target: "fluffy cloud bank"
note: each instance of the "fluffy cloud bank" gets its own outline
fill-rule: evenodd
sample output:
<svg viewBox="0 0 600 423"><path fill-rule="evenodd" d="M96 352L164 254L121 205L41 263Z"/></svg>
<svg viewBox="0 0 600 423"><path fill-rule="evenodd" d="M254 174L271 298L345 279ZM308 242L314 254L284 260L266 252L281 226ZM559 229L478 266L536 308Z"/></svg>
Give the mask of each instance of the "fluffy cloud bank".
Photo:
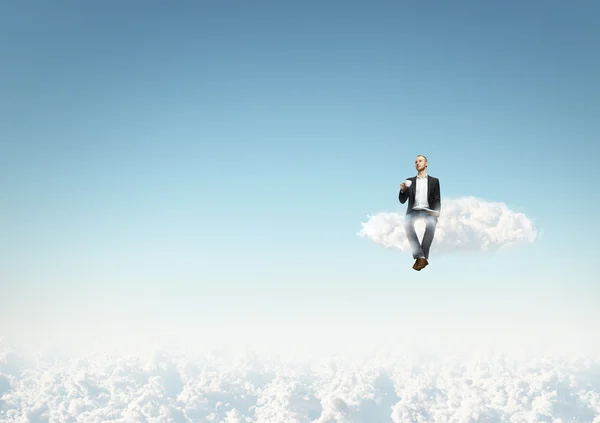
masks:
<svg viewBox="0 0 600 423"><path fill-rule="evenodd" d="M371 357L363 362L346 362L339 359L313 362L293 362L262 358L249 354L239 356L211 355L197 360L183 355L160 352L147 360L121 357L105 357L70 359L26 357L9 350L0 351L0 422L142 422L305 423L438 422L461 423L490 422L576 422L600 423L600 358L511 358L501 355L481 356L468 359L402 358L386 356Z"/></svg>
<svg viewBox="0 0 600 423"><path fill-rule="evenodd" d="M438 222L432 248L437 254L461 251L480 251L491 252L514 245L532 243L536 240L537 234L532 222L525 214L512 211L504 203L490 202L472 197L453 199L444 199L442 203L442 209ZM404 210L401 214L393 212L382 212L369 217L368 221L364 223L359 235L387 248L394 248L404 252L410 252L410 247L404 229ZM425 228L424 223L417 222L415 227L420 240Z"/></svg>

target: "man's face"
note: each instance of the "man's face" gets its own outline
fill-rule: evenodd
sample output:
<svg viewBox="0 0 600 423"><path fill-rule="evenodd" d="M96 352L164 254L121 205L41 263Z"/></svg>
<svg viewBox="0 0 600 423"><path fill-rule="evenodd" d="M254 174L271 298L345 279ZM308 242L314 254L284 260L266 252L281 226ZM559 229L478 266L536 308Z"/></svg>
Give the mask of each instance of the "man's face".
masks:
<svg viewBox="0 0 600 423"><path fill-rule="evenodd" d="M419 172L427 168L427 163L424 158L425 157L419 156L417 156L415 160L415 166L417 171Z"/></svg>

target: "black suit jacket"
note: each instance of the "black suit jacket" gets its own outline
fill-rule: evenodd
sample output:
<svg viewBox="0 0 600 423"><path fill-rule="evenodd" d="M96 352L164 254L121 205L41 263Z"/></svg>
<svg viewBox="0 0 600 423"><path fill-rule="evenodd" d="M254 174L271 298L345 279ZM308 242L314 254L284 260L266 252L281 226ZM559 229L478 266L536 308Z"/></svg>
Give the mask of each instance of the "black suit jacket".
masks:
<svg viewBox="0 0 600 423"><path fill-rule="evenodd" d="M439 179L428 175L428 191L427 189L429 208L441 212L441 199ZM407 215L411 213L415 202L416 186L416 176L407 178L407 180L413 181L411 185L405 193L399 192L399 200L402 205L408 200Z"/></svg>

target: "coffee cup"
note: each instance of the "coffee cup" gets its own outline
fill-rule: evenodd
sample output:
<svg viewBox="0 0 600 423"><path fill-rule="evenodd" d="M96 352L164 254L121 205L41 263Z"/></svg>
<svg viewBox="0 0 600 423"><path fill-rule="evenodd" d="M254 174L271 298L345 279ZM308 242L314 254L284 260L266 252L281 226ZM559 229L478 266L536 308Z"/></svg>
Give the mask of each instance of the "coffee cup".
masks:
<svg viewBox="0 0 600 423"><path fill-rule="evenodd" d="M408 188L412 185L412 181L411 180L407 180L405 181L404 182L405 186Z"/></svg>

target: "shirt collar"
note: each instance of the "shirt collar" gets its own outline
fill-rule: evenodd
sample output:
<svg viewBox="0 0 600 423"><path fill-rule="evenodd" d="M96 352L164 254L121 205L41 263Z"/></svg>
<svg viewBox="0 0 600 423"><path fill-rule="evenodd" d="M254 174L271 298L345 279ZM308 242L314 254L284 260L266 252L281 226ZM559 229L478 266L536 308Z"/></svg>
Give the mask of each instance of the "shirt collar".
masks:
<svg viewBox="0 0 600 423"><path fill-rule="evenodd" d="M417 174L416 178L419 179L427 179L428 175L426 172L421 178L418 174Z"/></svg>

